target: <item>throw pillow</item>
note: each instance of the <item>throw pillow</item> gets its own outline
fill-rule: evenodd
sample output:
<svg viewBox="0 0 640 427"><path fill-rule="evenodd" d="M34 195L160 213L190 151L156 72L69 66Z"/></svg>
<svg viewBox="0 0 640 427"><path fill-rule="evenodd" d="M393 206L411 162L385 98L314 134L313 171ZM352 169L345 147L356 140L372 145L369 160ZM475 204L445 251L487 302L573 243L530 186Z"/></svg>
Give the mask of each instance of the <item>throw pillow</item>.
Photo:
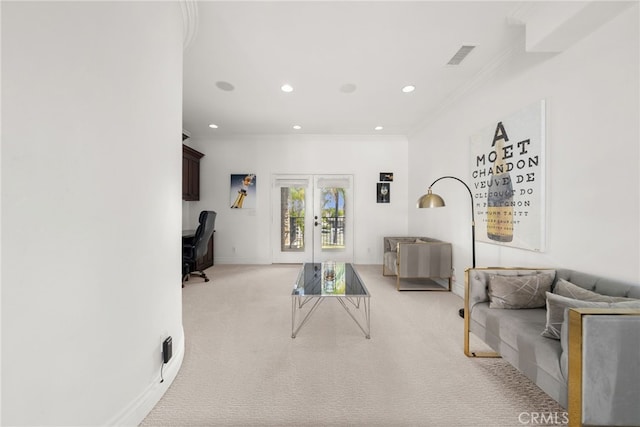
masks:
<svg viewBox="0 0 640 427"><path fill-rule="evenodd" d="M495 274L489 277L488 293L490 302L490 308L512 309L533 308L544 307L546 302L545 297L545 293L551 290L551 286L554 276L547 274L538 274L519 276L503 276Z"/></svg>
<svg viewBox="0 0 640 427"><path fill-rule="evenodd" d="M564 312L565 308L605 308L609 306L609 302L599 301L601 302L579 300L552 293L546 293L546 325L541 335L550 338L559 340L560 336L562 323L564 319Z"/></svg>
<svg viewBox="0 0 640 427"><path fill-rule="evenodd" d="M577 300L548 292L546 293L547 317L546 325L541 335L550 338L560 340L562 325L565 315L565 310L569 308L640 308L640 300L633 300L621 302L589 301Z"/></svg>
<svg viewBox="0 0 640 427"><path fill-rule="evenodd" d="M570 298L584 301L605 302L614 302L633 301L634 299L629 298L604 295L585 289L563 279L558 279L555 286L553 293Z"/></svg>

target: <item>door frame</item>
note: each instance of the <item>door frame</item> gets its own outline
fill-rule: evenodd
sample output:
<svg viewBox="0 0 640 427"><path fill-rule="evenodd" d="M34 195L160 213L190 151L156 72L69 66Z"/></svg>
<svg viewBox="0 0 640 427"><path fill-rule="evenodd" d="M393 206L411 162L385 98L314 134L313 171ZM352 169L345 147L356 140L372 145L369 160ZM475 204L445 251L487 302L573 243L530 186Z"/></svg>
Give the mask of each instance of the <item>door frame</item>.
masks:
<svg viewBox="0 0 640 427"><path fill-rule="evenodd" d="M313 242L314 246L313 251L313 262L333 261L346 262L353 262L354 247L354 206L353 175L349 174L319 174L313 176L313 188L314 196L313 201L314 229ZM322 225L316 221L316 214L320 219L322 207L321 194L321 188L329 188L333 186L339 186L339 188L344 188L344 211L345 209L343 236L344 242L344 248L341 249L333 248L322 249ZM341 186L344 182L345 186Z"/></svg>
<svg viewBox="0 0 640 427"><path fill-rule="evenodd" d="M353 174L272 174L271 181L271 263L294 263L317 262L331 260L345 262L353 262L354 250L354 209L355 205L354 179ZM348 186L345 190L345 217L344 238L345 246L344 250L332 249L321 250L321 228L320 221L315 221L315 216L320 217L321 204L319 199L320 195L319 184L324 183L338 182L348 180ZM305 233L304 237L305 251L281 251L281 188L290 182L294 186L299 186L306 181L305 202ZM318 227L314 224L319 222Z"/></svg>
<svg viewBox="0 0 640 427"><path fill-rule="evenodd" d="M313 205L313 176L308 174L273 174L271 181L271 257L272 263L304 263L311 259L313 250L312 241L312 230L313 226L312 217L309 213L309 204ZM307 189L305 192L305 230L303 238L305 243L305 247L304 251L281 251L281 188L287 185L283 184L293 184L290 186L303 186ZM302 185L305 180L307 185Z"/></svg>

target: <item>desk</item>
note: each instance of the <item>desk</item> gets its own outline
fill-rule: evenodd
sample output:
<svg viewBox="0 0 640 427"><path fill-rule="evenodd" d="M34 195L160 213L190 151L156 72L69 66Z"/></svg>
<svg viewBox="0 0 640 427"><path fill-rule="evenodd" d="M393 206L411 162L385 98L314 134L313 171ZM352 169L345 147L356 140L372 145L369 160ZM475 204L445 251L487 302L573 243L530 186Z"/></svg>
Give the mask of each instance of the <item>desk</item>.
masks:
<svg viewBox="0 0 640 427"><path fill-rule="evenodd" d="M214 265L214 240L215 230L208 243L208 249L206 254L202 258L197 259L196 266L196 270L203 270L210 267ZM195 234L196 229L186 230L182 230L182 237L183 243L188 240L193 238Z"/></svg>

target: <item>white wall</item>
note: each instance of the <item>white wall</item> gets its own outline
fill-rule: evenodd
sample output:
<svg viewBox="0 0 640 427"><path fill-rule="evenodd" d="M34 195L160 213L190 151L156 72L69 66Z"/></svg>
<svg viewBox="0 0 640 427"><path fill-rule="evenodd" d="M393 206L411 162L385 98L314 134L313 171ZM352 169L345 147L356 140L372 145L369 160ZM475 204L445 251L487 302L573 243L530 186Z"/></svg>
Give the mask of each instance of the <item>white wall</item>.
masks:
<svg viewBox="0 0 640 427"><path fill-rule="evenodd" d="M524 71L517 65L524 57L513 57L494 78L462 99L409 138L409 200L417 198L435 178L449 173L469 182L469 136L503 117L541 99L547 101L547 249L541 253L480 243L476 247L478 266L558 266L640 283L639 133L639 50L638 3L566 50ZM409 233L425 234L453 242L454 247L454 264L457 274L456 292L461 293L464 269L471 265L469 193L458 183L449 179L438 183L437 193L446 195L447 207L443 209L409 209ZM427 158L428 168L422 165Z"/></svg>
<svg viewBox="0 0 640 427"><path fill-rule="evenodd" d="M273 174L353 174L355 203L354 262L362 264L382 264L382 237L386 235L404 235L407 230L407 139L401 136L369 136L261 135L249 136L219 137L211 140L187 140L187 144L205 154L201 161L200 202L183 202L184 210L185 228L194 228L200 210L211 209L217 212L215 240L215 263L271 263L271 178ZM255 211L230 209L230 174L257 173L257 202ZM380 172L394 172L394 180L391 184L391 204L376 204L376 187ZM232 253L232 247L236 247L236 253Z"/></svg>
<svg viewBox="0 0 640 427"><path fill-rule="evenodd" d="M2 2L2 425L134 425L140 422L175 377L183 354L180 274L181 181L182 17L178 3L116 2ZM164 369L165 382L160 385L161 341L170 334L174 341L174 358Z"/></svg>

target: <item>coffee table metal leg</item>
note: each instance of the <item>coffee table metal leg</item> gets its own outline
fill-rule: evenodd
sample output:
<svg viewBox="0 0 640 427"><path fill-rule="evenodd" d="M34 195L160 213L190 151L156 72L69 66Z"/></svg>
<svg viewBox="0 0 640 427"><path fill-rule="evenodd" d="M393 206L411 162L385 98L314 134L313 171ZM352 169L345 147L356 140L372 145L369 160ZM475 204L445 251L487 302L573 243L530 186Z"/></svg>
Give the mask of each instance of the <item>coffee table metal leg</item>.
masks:
<svg viewBox="0 0 640 427"><path fill-rule="evenodd" d="M364 305L365 314L367 325L367 330L368 332L366 336L367 339L370 339L370 298L365 298Z"/></svg>
<svg viewBox="0 0 640 427"><path fill-rule="evenodd" d="M296 315L306 303L310 297L305 298L298 296L293 296L292 299L292 338L295 338L297 334L304 324L307 322L311 315L317 308L324 299L325 298L315 298L315 301L308 312L296 328Z"/></svg>
<svg viewBox="0 0 640 427"><path fill-rule="evenodd" d="M364 306L364 313L365 327L361 323L351 311L349 307L344 302L343 298L338 298L338 301L362 331L367 339L370 339L370 298L363 298ZM360 305L360 298L355 302L347 297L347 301L351 302L358 309Z"/></svg>

